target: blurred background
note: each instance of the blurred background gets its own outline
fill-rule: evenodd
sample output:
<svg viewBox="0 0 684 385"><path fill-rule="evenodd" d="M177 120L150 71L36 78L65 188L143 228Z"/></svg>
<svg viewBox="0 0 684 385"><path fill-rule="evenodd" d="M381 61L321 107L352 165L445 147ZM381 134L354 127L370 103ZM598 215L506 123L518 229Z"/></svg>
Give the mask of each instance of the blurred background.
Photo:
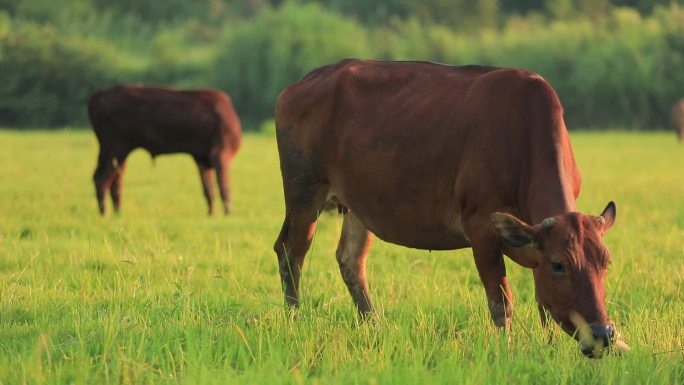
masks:
<svg viewBox="0 0 684 385"><path fill-rule="evenodd" d="M272 118L274 101L279 91L312 69L347 57L390 60L428 60L457 65L472 63L523 67L539 73L554 86L564 104L568 128L648 130L669 129L671 103L684 95L684 9L683 0L392 0L384 1L352 0L285 1L275 0L0 0L0 127L21 128L87 127L86 102L93 91L119 83L130 83L219 88L231 94L246 131L267 129Z"/></svg>

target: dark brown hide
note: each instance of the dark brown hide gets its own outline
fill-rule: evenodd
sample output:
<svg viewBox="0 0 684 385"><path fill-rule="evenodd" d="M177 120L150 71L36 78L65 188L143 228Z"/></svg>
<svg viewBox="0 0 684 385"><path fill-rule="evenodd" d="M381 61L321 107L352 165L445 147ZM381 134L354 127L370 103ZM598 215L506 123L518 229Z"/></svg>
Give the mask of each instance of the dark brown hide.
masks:
<svg viewBox="0 0 684 385"><path fill-rule="evenodd" d="M684 98L674 103L671 112L671 118L677 135L680 141L684 141Z"/></svg>
<svg viewBox="0 0 684 385"><path fill-rule="evenodd" d="M241 143L241 133L240 122L229 97L223 92L212 90L177 90L166 88L135 86L120 86L98 92L91 96L89 104L89 116L100 146L96 170L93 176L100 213L105 214L105 194L110 188L115 211L120 210L122 179L128 154L136 148L144 148L154 157L161 154L184 153L192 155L198 166L210 215L213 209L213 180L212 171L215 170L225 213L230 212L229 166Z"/></svg>
<svg viewBox="0 0 684 385"><path fill-rule="evenodd" d="M330 200L350 211L345 215L337 256L342 276L361 314L373 311L365 275L365 261L373 234L388 242L419 249L444 250L471 247L495 324L507 326L512 313L512 296L506 276L503 254L534 270L538 293L563 285L552 298L539 296L540 309L546 309L568 330L565 311L575 310L591 323L609 324L603 301L603 279L606 265L593 259L607 257L600 238L607 228L579 224L593 223L599 219L575 212L575 200L579 193L581 180L562 115L562 107L554 90L540 75L519 69L472 66L457 67L421 62L386 62L347 60L317 69L280 93L276 106L277 137L286 207L284 224L275 246L288 305L298 306L300 274L305 254L311 242L320 210ZM567 271L568 281L548 269L551 258L573 259L578 265ZM492 216L495 212L508 213L506 217Z"/></svg>

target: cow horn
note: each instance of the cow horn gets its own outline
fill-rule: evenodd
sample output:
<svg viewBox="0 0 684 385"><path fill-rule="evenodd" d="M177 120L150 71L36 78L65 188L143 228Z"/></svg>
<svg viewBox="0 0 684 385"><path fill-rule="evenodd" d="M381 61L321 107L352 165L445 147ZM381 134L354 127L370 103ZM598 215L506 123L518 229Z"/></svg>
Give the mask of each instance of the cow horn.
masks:
<svg viewBox="0 0 684 385"><path fill-rule="evenodd" d="M545 229L550 229L554 226L555 222L555 218L551 217L549 218L547 218L542 221L542 227Z"/></svg>

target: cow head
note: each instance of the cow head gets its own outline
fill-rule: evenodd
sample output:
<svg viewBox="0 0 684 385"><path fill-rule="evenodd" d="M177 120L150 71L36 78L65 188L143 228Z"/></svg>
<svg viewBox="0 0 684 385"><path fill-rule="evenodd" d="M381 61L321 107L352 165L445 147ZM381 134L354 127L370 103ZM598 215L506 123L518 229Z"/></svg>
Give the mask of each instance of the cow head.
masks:
<svg viewBox="0 0 684 385"><path fill-rule="evenodd" d="M545 219L541 223L531 226L508 214L500 213L491 214L494 224L504 243L506 255L521 265L532 268L534 273L537 300L544 317L547 312L561 326L563 330L580 341L582 352L591 357L614 341L616 333L605 309L605 294L604 283L608 265L610 261L610 255L602 240L603 236L613 224L616 216L616 206L611 201L600 216L591 216L574 212Z"/></svg>

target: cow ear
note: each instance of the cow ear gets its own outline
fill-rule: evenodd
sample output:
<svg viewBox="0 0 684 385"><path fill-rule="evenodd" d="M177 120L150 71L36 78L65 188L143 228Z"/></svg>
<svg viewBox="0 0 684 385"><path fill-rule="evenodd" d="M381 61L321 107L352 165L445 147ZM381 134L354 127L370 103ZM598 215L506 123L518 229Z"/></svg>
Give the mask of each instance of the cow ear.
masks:
<svg viewBox="0 0 684 385"><path fill-rule="evenodd" d="M491 217L496 229L504 243L512 249L506 251L506 255L515 262L524 267L531 268L537 268L542 254L537 248L535 242L537 228L530 226L511 215L498 212L494 212Z"/></svg>
<svg viewBox="0 0 684 385"><path fill-rule="evenodd" d="M514 216L504 213L496 212L491 215L491 218L497 231L506 245L516 248L527 246L534 246L534 243L536 232L534 228L521 221Z"/></svg>
<svg viewBox="0 0 684 385"><path fill-rule="evenodd" d="M615 221L616 217L616 207L615 203L610 201L599 217L599 219L602 223L602 233L606 233L613 225Z"/></svg>

